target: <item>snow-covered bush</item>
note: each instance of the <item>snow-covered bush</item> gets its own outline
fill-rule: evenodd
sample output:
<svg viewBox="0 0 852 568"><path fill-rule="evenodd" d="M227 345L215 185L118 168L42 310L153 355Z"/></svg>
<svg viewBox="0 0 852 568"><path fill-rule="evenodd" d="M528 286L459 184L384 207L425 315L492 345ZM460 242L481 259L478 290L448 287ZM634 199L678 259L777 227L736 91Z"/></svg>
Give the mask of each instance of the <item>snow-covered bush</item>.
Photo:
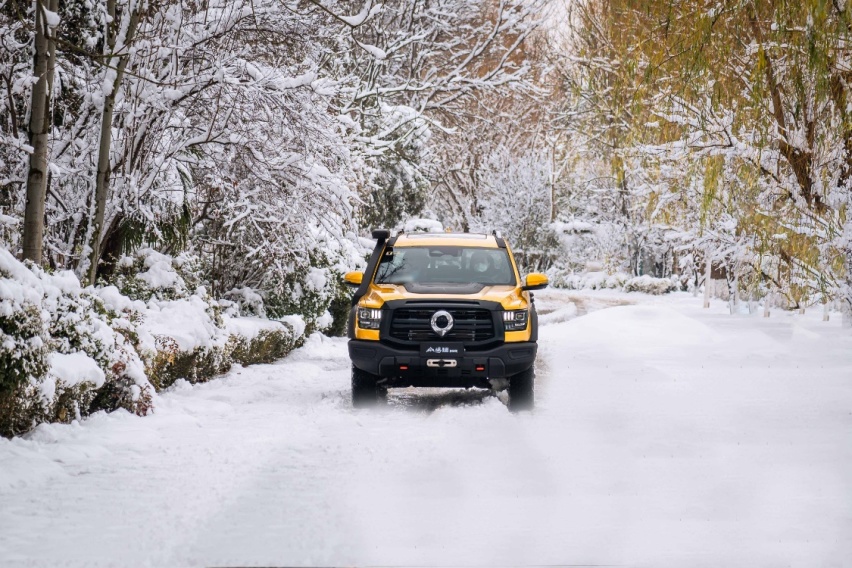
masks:
<svg viewBox="0 0 852 568"><path fill-rule="evenodd" d="M50 347L59 354L76 355L85 354L104 374L104 379L96 382L96 390L79 389L77 404L85 408L84 413L99 410L112 410L121 407L138 414L145 414L150 404L151 388L144 372L144 365L136 349L138 317L133 312L123 313L111 309L94 288L83 289L70 271L52 276L52 282L60 291L59 295L48 294L45 305L51 315L50 333L52 338ZM68 384L68 376L53 371L46 380L52 375L58 377L57 385ZM76 384L83 385L87 381L80 379ZM82 377L94 376L90 373Z"/></svg>
<svg viewBox="0 0 852 568"><path fill-rule="evenodd" d="M149 361L147 369L152 382L158 390L169 387L178 379L184 379L191 383L205 382L214 376L229 371L232 362L227 358L225 346L205 347L197 347L191 350L182 350L180 345L173 337L161 335L155 338L156 349L153 353L153 357Z"/></svg>
<svg viewBox="0 0 852 568"><path fill-rule="evenodd" d="M632 278L625 283L623 290L626 292L641 292L656 295L661 295L672 291L678 288L676 281L670 278L655 278L648 275L641 276Z"/></svg>
<svg viewBox="0 0 852 568"><path fill-rule="evenodd" d="M551 285L557 288L572 290L599 290L604 289L621 290L625 292L640 292L658 295L681 289L680 279L676 276L669 278L656 278L646 275L635 277L631 277L624 273L607 274L606 272L596 271L579 274L575 274L559 268L552 268L546 272Z"/></svg>
<svg viewBox="0 0 852 568"><path fill-rule="evenodd" d="M30 378L42 377L47 369L47 344L49 340L49 321L47 315L42 309L42 296L38 280L25 266L15 260L8 251L0 248L0 395L12 393Z"/></svg>
<svg viewBox="0 0 852 568"><path fill-rule="evenodd" d="M599 271L595 271L579 274L572 273L564 269L558 268L552 268L546 272L551 285L557 288L561 288L571 290L582 290L587 289L591 290L606 289L622 289L625 284L630 278L627 274L621 273L609 274Z"/></svg>
<svg viewBox="0 0 852 568"><path fill-rule="evenodd" d="M264 318L267 316L263 298L260 293L249 287L242 287L232 289L224 294L224 299L220 301L225 313L232 316L254 316Z"/></svg>
<svg viewBox="0 0 852 568"><path fill-rule="evenodd" d="M154 391L166 388L179 379L200 383L228 370L234 362L244 365L272 361L284 356L304 340L306 325L302 317L289 315L276 322L258 317L240 317L235 313L223 316L221 308L200 285L190 294L170 257L146 252L143 257L159 276L132 290L150 298L146 301L128 298L115 286L83 288L74 274L68 271L52 274L19 262L7 251L0 248L0 435L18 435L43 422L68 422L100 410L112 411L120 407L143 416L152 408ZM329 326L332 318L325 309L314 321L314 327ZM243 289L242 298L262 310L257 295Z"/></svg>
<svg viewBox="0 0 852 568"><path fill-rule="evenodd" d="M189 297L201 283L201 268L197 258L189 253L183 253L175 258L158 252L151 248L138 249L133 255L123 257L118 261L115 274L111 279L111 284L115 284L122 294L130 298L147 301L153 298L160 300L171 300Z"/></svg>
<svg viewBox="0 0 852 568"><path fill-rule="evenodd" d="M30 268L19 262L7 251L0 249L0 326L2 333L0 344L0 392L0 434L9 435L28 430L35 424L46 421L69 421L100 409L111 410L122 407L138 414L146 414L151 404L151 387L144 373L143 365L133 345L134 325L120 314L110 310L93 288L83 288L71 272L47 273L36 267Z"/></svg>
<svg viewBox="0 0 852 568"><path fill-rule="evenodd" d="M271 270L265 278L263 296L268 316L276 320L291 314L301 316L307 324L309 333L326 330L332 334L341 334L345 328L352 292L343 282L343 276L346 271L363 269L366 264L365 251L351 240L339 240L324 236L319 236L315 247L307 253L307 261L291 264L288 271Z"/></svg>
<svg viewBox="0 0 852 568"><path fill-rule="evenodd" d="M323 267L321 261L317 261L316 265L312 264L293 273L286 281L280 282L274 291L267 295L266 304L268 312L272 317L279 317L290 314L298 314L302 316L309 322L314 322L325 313L337 290L337 281L340 277L327 266Z"/></svg>
<svg viewBox="0 0 852 568"><path fill-rule="evenodd" d="M228 348L229 337L218 303L210 298L203 287L199 287L195 293L185 298L170 300L151 300L147 304L143 322L139 324L140 342L140 353L145 361L148 375L152 383L159 389L169 387L176 379L183 378L193 383L205 381L217 374L227 371L230 367Z"/></svg>
<svg viewBox="0 0 852 568"><path fill-rule="evenodd" d="M2 206L0 208L0 247L6 248L8 250L14 250L20 236L20 222L18 218L4 214Z"/></svg>
<svg viewBox="0 0 852 568"><path fill-rule="evenodd" d="M443 232L444 228L441 222L430 218L413 218L405 221L402 227L405 233L426 232Z"/></svg>

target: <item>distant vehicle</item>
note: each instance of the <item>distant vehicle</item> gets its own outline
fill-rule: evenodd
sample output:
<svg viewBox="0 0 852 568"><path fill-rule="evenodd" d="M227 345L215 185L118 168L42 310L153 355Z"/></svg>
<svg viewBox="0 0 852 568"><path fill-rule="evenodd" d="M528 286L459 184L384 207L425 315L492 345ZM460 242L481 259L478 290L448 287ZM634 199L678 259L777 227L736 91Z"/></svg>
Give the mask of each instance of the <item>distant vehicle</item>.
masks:
<svg viewBox="0 0 852 568"><path fill-rule="evenodd" d="M522 282L510 247L499 234L441 233L403 233L393 237L385 230L374 230L372 234L377 241L365 272L350 272L345 275L346 283L356 288L348 325L349 352L352 363L352 400L355 407L375 403L390 387L410 387L508 388L510 409L531 409L534 404L534 365L537 349L538 324L531 291L547 287L548 281L545 275L532 272Z"/></svg>

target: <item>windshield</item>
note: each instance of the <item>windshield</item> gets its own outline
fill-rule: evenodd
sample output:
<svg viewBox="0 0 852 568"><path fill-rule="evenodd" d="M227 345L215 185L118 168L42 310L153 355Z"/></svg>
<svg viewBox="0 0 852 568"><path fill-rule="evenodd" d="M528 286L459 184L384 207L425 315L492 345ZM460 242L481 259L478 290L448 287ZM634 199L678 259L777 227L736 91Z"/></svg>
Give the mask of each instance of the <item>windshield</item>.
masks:
<svg viewBox="0 0 852 568"><path fill-rule="evenodd" d="M515 285L516 281L508 253L506 249L488 249L475 247L445 246L434 246L386 248L378 268L374 282L378 284L435 283L476 283L484 285Z"/></svg>

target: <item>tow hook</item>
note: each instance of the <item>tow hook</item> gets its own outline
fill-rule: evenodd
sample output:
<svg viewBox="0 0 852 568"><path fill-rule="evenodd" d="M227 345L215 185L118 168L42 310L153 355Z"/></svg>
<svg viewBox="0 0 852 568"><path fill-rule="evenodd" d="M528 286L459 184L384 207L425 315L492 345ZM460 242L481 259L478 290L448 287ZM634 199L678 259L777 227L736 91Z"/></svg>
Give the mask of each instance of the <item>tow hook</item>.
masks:
<svg viewBox="0 0 852 568"><path fill-rule="evenodd" d="M439 368L450 367L457 367L458 361L454 359L429 359L426 361L427 367L435 367Z"/></svg>

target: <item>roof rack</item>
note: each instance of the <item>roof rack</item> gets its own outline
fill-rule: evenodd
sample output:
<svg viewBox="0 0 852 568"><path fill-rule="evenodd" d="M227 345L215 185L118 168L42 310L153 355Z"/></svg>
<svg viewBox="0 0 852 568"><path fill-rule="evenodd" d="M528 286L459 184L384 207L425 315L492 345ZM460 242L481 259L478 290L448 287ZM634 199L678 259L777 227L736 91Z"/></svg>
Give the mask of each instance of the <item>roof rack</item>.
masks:
<svg viewBox="0 0 852 568"><path fill-rule="evenodd" d="M492 234L495 238L495 240L499 248L506 248L506 244L505 241L502 236L501 232L497 230L492 230Z"/></svg>

